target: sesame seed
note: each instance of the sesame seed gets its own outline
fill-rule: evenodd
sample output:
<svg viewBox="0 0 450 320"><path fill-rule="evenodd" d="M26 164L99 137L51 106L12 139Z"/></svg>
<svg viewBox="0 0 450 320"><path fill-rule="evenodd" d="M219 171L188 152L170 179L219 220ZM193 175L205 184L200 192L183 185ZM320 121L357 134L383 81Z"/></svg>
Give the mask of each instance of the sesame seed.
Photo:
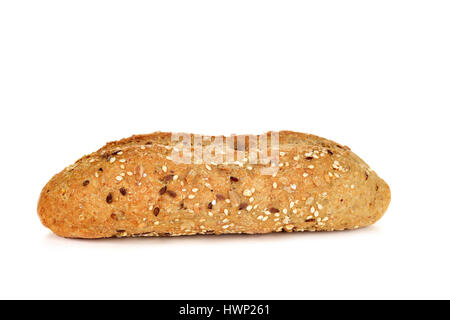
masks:
<svg viewBox="0 0 450 320"><path fill-rule="evenodd" d="M308 177L309 175L309 174L305 172L304 174L303 172L303 177Z"/></svg>
<svg viewBox="0 0 450 320"><path fill-rule="evenodd" d="M162 187L159 191L159 195L163 195L167 190L167 186Z"/></svg>
<svg viewBox="0 0 450 320"><path fill-rule="evenodd" d="M122 181L123 177L121 176L116 176L115 180L116 179L118 181Z"/></svg>
<svg viewBox="0 0 450 320"><path fill-rule="evenodd" d="M296 190L297 186L295 184L291 184L291 188L294 190Z"/></svg>
<svg viewBox="0 0 450 320"><path fill-rule="evenodd" d="M275 181L273 184L273 188L276 189L277 188L277 184Z"/></svg>
<svg viewBox="0 0 450 320"><path fill-rule="evenodd" d="M115 157L111 157L110 162L111 163L115 162L116 158Z"/></svg>
<svg viewBox="0 0 450 320"><path fill-rule="evenodd" d="M166 166L162 166L162 168L163 172L167 172L167 167Z"/></svg>
<svg viewBox="0 0 450 320"><path fill-rule="evenodd" d="M250 205L248 206L247 206L246 210L249 211L250 211L254 208Z"/></svg>
<svg viewBox="0 0 450 320"><path fill-rule="evenodd" d="M245 189L247 190L244 190L243 195L249 197L253 194L252 193L249 189Z"/></svg>
<svg viewBox="0 0 450 320"><path fill-rule="evenodd" d="M128 170L127 175L132 176L133 174L130 170L129 172Z"/></svg>
<svg viewBox="0 0 450 320"><path fill-rule="evenodd" d="M192 191L193 192L195 193L198 192L199 189L197 188L193 188Z"/></svg>
<svg viewBox="0 0 450 320"><path fill-rule="evenodd" d="M177 196L176 192L172 191L173 190L168 190L167 192L170 197L175 198Z"/></svg>
<svg viewBox="0 0 450 320"><path fill-rule="evenodd" d="M160 180L164 182L168 182L172 180L173 180L174 175L168 174L170 175L167 175L160 179Z"/></svg>
<svg viewBox="0 0 450 320"><path fill-rule="evenodd" d="M293 208L295 204L292 200L290 203L290 208Z"/></svg>
<svg viewBox="0 0 450 320"><path fill-rule="evenodd" d="M190 199L194 199L195 197L195 195L189 195L188 198Z"/></svg>
<svg viewBox="0 0 450 320"><path fill-rule="evenodd" d="M216 194L216 199L219 200L225 200L225 196L221 194Z"/></svg>
<svg viewBox="0 0 450 320"><path fill-rule="evenodd" d="M206 165L206 169L210 171L212 170L210 166L208 165Z"/></svg>

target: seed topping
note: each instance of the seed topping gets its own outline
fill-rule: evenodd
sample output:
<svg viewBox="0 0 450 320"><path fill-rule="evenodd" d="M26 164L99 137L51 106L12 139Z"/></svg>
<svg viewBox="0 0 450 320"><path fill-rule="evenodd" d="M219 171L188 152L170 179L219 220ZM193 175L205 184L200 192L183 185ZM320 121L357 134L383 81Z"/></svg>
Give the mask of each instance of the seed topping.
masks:
<svg viewBox="0 0 450 320"><path fill-rule="evenodd" d="M169 175L164 176L161 180L165 182L168 182L173 180L174 179L174 175L171 174Z"/></svg>
<svg viewBox="0 0 450 320"><path fill-rule="evenodd" d="M171 190L167 190L167 193L170 197L175 198L177 196L176 192L175 192Z"/></svg>
<svg viewBox="0 0 450 320"><path fill-rule="evenodd" d="M112 203L113 199L112 197L112 193L109 193L106 198L106 201L108 204Z"/></svg>
<svg viewBox="0 0 450 320"><path fill-rule="evenodd" d="M165 193L166 193L167 189L167 186L162 187L159 191L159 194L162 195Z"/></svg>
<svg viewBox="0 0 450 320"><path fill-rule="evenodd" d="M240 210L246 209L248 205L246 204L248 203L241 203L238 208Z"/></svg>
<svg viewBox="0 0 450 320"><path fill-rule="evenodd" d="M226 199L225 196L224 196L221 194L216 194L216 199L219 200L225 200Z"/></svg>

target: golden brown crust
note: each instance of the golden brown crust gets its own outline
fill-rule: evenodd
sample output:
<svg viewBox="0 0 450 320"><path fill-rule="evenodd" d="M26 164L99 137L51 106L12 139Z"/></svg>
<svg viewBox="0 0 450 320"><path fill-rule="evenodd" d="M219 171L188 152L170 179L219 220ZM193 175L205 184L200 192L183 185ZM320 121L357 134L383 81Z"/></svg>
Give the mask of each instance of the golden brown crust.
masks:
<svg viewBox="0 0 450 320"><path fill-rule="evenodd" d="M58 235L73 238L100 238L120 236L144 236L243 233L253 234L286 231L326 231L350 229L371 225L381 218L390 203L390 191L387 184L348 148L326 139L296 132L283 131L279 133L280 147L280 166L276 176L262 175L260 169L266 166L245 162L213 165L197 164L178 164L171 160L173 145L170 133L155 133L147 135L139 135L107 144L96 152L86 156L53 177L42 190L38 205L38 214L43 224Z"/></svg>

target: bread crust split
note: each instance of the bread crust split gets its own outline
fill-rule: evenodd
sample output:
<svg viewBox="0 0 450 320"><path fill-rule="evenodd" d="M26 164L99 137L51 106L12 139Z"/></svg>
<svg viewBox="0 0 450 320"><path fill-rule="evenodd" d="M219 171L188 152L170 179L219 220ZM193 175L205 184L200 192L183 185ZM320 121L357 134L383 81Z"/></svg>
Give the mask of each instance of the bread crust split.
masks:
<svg viewBox="0 0 450 320"><path fill-rule="evenodd" d="M43 224L59 236L70 238L98 238L144 236L173 236L203 234L261 234L275 232L314 231L326 231L354 229L371 225L381 218L390 204L390 190L388 185L365 163L347 147L316 136L283 130L279 135L279 168L275 175L263 175L260 170L268 165L248 163L249 143L240 151L245 152L244 160L225 164L186 164L174 162L171 157L175 143L171 139L171 133L158 132L146 135L139 135L109 143L97 151L85 156L53 177L42 190L38 204L38 214Z"/></svg>

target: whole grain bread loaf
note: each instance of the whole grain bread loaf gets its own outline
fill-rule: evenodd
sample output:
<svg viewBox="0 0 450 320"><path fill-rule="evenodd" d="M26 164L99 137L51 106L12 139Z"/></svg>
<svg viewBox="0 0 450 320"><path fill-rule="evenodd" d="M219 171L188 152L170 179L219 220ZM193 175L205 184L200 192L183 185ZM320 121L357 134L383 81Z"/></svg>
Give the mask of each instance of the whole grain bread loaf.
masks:
<svg viewBox="0 0 450 320"><path fill-rule="evenodd" d="M327 231L353 229L370 225L382 217L390 202L390 189L386 183L347 147L316 136L288 131L276 133L279 140L279 149L272 149L280 154L273 174L263 174L262 170L275 164L251 163L251 140L262 136L246 136L243 144L233 143L233 151L244 156L236 161L181 163L172 158L179 144L170 133L155 133L147 135L139 135L107 144L97 151L82 158L53 177L42 190L38 205L38 214L43 224L59 236L71 238L98 238L136 236L171 236L205 234L228 234L235 233L258 234L274 232L313 231ZM196 142L194 135L189 135L189 148L194 152ZM226 141L226 137L212 137L211 141ZM206 138L200 142L204 148L211 144ZM273 132L268 132L269 141L275 136Z"/></svg>

